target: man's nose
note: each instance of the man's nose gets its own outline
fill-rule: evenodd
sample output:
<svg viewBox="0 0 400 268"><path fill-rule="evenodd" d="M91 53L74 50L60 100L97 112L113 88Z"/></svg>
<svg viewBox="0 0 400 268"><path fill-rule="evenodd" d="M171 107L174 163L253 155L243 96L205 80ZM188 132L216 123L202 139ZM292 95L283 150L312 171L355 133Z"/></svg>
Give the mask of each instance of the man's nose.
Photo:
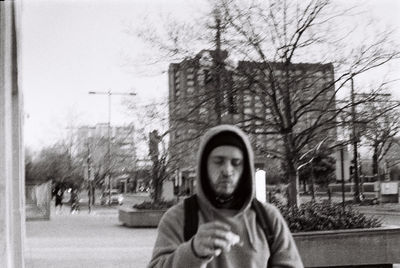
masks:
<svg viewBox="0 0 400 268"><path fill-rule="evenodd" d="M223 167L222 171L223 175L228 176L232 175L233 171L233 167L231 163L228 162L224 164Z"/></svg>

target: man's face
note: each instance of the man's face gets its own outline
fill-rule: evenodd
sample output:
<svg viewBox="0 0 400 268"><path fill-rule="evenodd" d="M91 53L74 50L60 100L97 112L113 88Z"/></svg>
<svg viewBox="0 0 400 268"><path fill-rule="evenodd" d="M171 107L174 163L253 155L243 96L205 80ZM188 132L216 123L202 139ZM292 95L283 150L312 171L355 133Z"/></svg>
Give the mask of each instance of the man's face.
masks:
<svg viewBox="0 0 400 268"><path fill-rule="evenodd" d="M207 170L211 185L216 193L221 194L229 195L233 193L240 179L243 172L243 155L242 151L238 148L233 146L225 145L224 146L220 146L213 149L210 154L207 161Z"/></svg>

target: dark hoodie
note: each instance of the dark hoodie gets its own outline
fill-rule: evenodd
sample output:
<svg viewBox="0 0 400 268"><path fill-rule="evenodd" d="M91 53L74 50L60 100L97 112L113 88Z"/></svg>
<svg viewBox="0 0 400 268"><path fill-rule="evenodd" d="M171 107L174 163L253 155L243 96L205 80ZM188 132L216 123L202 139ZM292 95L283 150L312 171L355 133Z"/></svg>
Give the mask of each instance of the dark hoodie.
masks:
<svg viewBox="0 0 400 268"><path fill-rule="evenodd" d="M246 134L236 127L231 125L221 125L211 129L204 135L199 148L197 171L198 177L196 187L199 205L199 225L210 221L219 221L229 224L232 232L240 236L243 246L235 246L228 252L224 252L217 257L206 259L197 258L192 251L190 241L184 241L183 232L184 216L183 203L181 202L167 211L161 220L158 229L158 235L149 267L168 267L172 268L203 267L223 268L228 267L242 267L250 268L267 267L268 259L271 258L272 267L291 267L301 268L303 265L292 236L284 220L278 210L270 204L265 204L264 206L274 231L274 242L271 250L261 227L256 223L255 212L250 208L251 202L255 195L253 151ZM206 185L203 180L207 180L208 176L204 174L204 153L208 154L207 145L214 136L226 131L232 132L242 139L246 152L244 152L244 171L238 189L244 190L239 193L240 199L240 205L235 205L235 209L230 211L230 217L225 217L226 213L222 213L221 209L217 208L211 198Z"/></svg>

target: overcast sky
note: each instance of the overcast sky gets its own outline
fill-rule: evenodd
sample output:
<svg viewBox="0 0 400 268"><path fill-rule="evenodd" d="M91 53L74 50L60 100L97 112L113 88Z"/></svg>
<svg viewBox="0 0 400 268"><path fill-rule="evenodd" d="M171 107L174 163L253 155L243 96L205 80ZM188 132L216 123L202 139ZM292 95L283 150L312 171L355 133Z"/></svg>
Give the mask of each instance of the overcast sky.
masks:
<svg viewBox="0 0 400 268"><path fill-rule="evenodd" d="M25 96L25 141L28 146L37 149L58 139L72 119L74 127L83 124L93 124L107 121L108 104L106 95L89 95L87 91L100 91L137 92L137 96L133 97L138 103L144 104L167 96L168 84L166 73L150 76L135 72L125 64L128 56L133 58L146 50L145 46L132 36L125 33L126 26L130 24L141 24L143 15L150 14L170 13L179 16L189 16L201 2L193 0L109 0L83 1L61 0L55 1L23 0L20 19L20 84ZM400 27L400 0L360 0L371 14L386 24ZM113 97L112 106L112 124L128 124L131 119L124 114L120 97ZM336 0L347 3L353 1Z"/></svg>

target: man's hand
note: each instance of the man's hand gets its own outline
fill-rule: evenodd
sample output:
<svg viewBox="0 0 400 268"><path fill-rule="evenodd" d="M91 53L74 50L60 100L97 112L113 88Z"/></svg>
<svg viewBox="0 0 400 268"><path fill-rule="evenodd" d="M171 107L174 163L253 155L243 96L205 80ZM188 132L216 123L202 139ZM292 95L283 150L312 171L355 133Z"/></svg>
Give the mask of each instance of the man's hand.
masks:
<svg viewBox="0 0 400 268"><path fill-rule="evenodd" d="M240 242L240 237L232 232L230 230L230 225L220 222L216 221L200 225L196 234L193 239L193 246L196 254L203 257L210 256L216 256L221 255L222 251L229 252L231 249L231 247Z"/></svg>

